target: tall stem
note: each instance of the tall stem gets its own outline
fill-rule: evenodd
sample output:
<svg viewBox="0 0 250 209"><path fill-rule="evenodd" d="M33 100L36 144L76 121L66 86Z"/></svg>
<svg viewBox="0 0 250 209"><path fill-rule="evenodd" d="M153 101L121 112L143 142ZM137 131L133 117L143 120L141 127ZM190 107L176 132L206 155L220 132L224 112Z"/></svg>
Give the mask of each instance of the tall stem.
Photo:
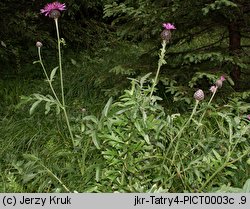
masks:
<svg viewBox="0 0 250 209"><path fill-rule="evenodd" d="M174 138L171 142L173 142L176 138L181 136L182 133L188 124L189 124L193 117L196 112L197 106L198 108L199 100L196 100L196 103L191 115L187 122L186 122L182 128ZM172 165L175 160L175 156L176 156L179 144L179 140L178 140L176 145L175 148L172 160L172 164L171 162ZM171 148L170 145L168 150ZM172 146L172 143L169 144Z"/></svg>
<svg viewBox="0 0 250 209"><path fill-rule="evenodd" d="M61 42L59 32L58 22L58 18L53 19L55 20L56 30L57 34L58 50L58 57L59 65L60 75L61 89L62 105L64 107L62 107L66 121L67 125L70 135L72 142L73 147L75 146L73 134L71 128L69 121L68 115L66 109L64 95L64 90L63 79L62 64L61 49L60 44L61 46Z"/></svg>
<svg viewBox="0 0 250 209"><path fill-rule="evenodd" d="M61 180L48 168L40 162L38 163L53 177L60 183L67 192L71 193L69 188L61 181L63 180Z"/></svg>
<svg viewBox="0 0 250 209"><path fill-rule="evenodd" d="M64 114L66 121L67 126L69 131L72 142L73 147L75 147L74 139L73 135L69 121L68 116L65 105L62 109L63 109Z"/></svg>
<svg viewBox="0 0 250 209"><path fill-rule="evenodd" d="M161 52L159 56L158 67L157 72L155 78L153 82L153 85L151 90L150 97L151 98L153 94L155 86L157 85L159 75L161 66L167 62L164 59L165 54L166 50L165 47L166 49L166 44L167 44L166 40L163 40L162 45L162 47Z"/></svg>
<svg viewBox="0 0 250 209"><path fill-rule="evenodd" d="M171 140L169 145L166 151L165 153L164 151L163 164L164 164L167 158L169 152L172 147L174 142L177 138L177 137L179 138L186 127L190 122L191 121L193 117L196 112L199 102L200 101L196 100L195 107L194 107L191 115L187 121L185 123L181 129L176 136L172 139ZM179 144L179 139L176 144L172 159L171 162L171 166L174 163L176 155L178 150Z"/></svg>
<svg viewBox="0 0 250 209"><path fill-rule="evenodd" d="M56 30L57 34L58 50L58 55L59 65L60 75L61 89L62 105L65 106L64 91L63 79L62 64L61 49L60 47L61 43L59 32L58 22L58 18L53 19L55 20Z"/></svg>
<svg viewBox="0 0 250 209"><path fill-rule="evenodd" d="M195 107L194 107L191 115L187 121L183 126L176 136L172 139L169 146L168 147L167 152L166 150L166 155L167 155L173 144L173 143L177 137L180 137L182 133L188 124L189 124L193 117L195 113L199 103L199 100L196 100L196 102ZM178 144L177 143L175 150L176 153L177 148ZM175 157L175 154L174 152L173 161Z"/></svg>

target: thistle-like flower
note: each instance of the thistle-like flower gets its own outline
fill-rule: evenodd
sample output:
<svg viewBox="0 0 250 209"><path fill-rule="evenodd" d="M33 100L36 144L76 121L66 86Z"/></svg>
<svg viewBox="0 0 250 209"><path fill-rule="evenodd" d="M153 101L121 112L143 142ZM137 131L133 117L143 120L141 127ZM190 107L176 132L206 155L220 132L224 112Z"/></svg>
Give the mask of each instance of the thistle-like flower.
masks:
<svg viewBox="0 0 250 209"><path fill-rule="evenodd" d="M250 122L250 113L248 116L247 114L247 118Z"/></svg>
<svg viewBox="0 0 250 209"><path fill-rule="evenodd" d="M171 38L171 30L175 30L176 29L174 25L170 23L163 23L164 30L161 32L161 36L162 40L164 40L168 42L169 42L169 41Z"/></svg>
<svg viewBox="0 0 250 209"><path fill-rule="evenodd" d="M50 18L57 19L61 15L60 11L66 10L66 6L65 3L53 2L54 3L50 3L46 4L44 8L40 10L40 12L45 14L45 16L49 16Z"/></svg>
<svg viewBox="0 0 250 209"><path fill-rule="evenodd" d="M203 90L200 89L198 90L194 93L194 98L199 101L203 100L204 98L204 94Z"/></svg>

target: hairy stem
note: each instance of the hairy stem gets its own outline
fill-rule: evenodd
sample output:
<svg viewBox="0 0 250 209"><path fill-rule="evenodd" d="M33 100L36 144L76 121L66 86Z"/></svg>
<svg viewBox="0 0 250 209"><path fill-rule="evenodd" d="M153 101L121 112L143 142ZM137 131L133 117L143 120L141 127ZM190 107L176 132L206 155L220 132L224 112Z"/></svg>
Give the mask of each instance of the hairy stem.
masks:
<svg viewBox="0 0 250 209"><path fill-rule="evenodd" d="M153 83L150 95L150 97L151 99L154 91L154 89L158 82L158 79L160 71L161 66L166 63L164 59L165 54L166 50L165 47L166 49L166 44L167 44L166 40L163 40L162 45L162 47L161 52L159 56L158 67L156 75L154 80Z"/></svg>

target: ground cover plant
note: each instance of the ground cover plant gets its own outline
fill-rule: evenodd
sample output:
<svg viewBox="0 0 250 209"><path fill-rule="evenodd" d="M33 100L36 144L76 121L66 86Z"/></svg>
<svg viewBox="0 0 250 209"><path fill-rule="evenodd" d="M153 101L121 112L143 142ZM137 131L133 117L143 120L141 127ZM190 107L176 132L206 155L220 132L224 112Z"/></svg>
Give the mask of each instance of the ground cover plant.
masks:
<svg viewBox="0 0 250 209"><path fill-rule="evenodd" d="M68 8L65 3L53 2L45 5L40 11L50 20L47 24L53 24L55 28L57 52L53 54L58 61L47 64L43 54L45 42L38 40L36 44L38 60L33 63L43 73L39 74L44 80L30 82L26 80L14 85L2 80L1 103L0 140L1 146L0 155L1 169L0 192L249 192L250 184L250 120L249 89L239 92L233 91L233 84L239 81L228 72L221 69L212 72L199 70L208 64L215 67L219 62L226 65L239 66L243 73L247 68L243 58L236 59L218 52L198 53L189 52L184 55L173 57L170 52L178 54L182 47L174 44L174 37L179 29L174 23L165 22L153 27L160 31L158 42L144 43L141 47L127 37L112 44L119 47L112 48L108 43L94 52L88 52L94 57L81 53L75 55L71 52L64 63L64 53L65 41L60 35L60 23L64 13ZM154 64L150 63L145 69L142 65L145 61L143 57L152 49L152 44L160 47L152 51ZM194 68L187 77L173 72L181 59L183 69ZM118 4L106 4L105 10L108 17L120 12ZM202 13L207 13L217 9L221 6L235 7L234 3L216 3L213 7L206 6ZM139 15L133 11L135 7L129 8L130 0L120 5L129 16ZM105 53L108 58L118 56L117 61L105 59ZM139 8L147 1L141 1ZM67 69L73 68L77 71L73 72ZM195 64L201 64L198 68ZM25 82L25 88L21 87Z"/></svg>

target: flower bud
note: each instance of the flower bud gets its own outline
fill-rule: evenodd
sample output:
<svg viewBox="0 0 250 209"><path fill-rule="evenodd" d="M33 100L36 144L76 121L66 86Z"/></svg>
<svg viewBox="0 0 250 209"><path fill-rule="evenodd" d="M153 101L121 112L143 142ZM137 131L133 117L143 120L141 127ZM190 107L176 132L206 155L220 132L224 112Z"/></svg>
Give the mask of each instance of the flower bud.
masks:
<svg viewBox="0 0 250 209"><path fill-rule="evenodd" d="M220 78L221 81L225 81L226 79L224 75L223 74Z"/></svg>
<svg viewBox="0 0 250 209"><path fill-rule="evenodd" d="M175 30L176 29L174 25L170 23L163 23L164 30L161 32L161 36L162 40L165 40L166 42L170 42L169 41L171 38L171 30Z"/></svg>
<svg viewBox="0 0 250 209"><path fill-rule="evenodd" d="M204 92L200 89L198 90L194 93L194 98L199 101L203 100L204 98Z"/></svg>
<svg viewBox="0 0 250 209"><path fill-rule="evenodd" d="M214 85L212 86L211 86L209 90L213 93L215 93L216 92L218 87Z"/></svg>
<svg viewBox="0 0 250 209"><path fill-rule="evenodd" d="M37 41L36 43L36 47L38 47L39 48L43 46L43 44L41 42Z"/></svg>
<svg viewBox="0 0 250 209"><path fill-rule="evenodd" d="M224 82L220 79L216 81L215 86L219 88L221 88L223 83Z"/></svg>
<svg viewBox="0 0 250 209"><path fill-rule="evenodd" d="M162 40L164 40L168 42L169 42L169 41L171 38L171 30L165 29L161 32L161 36Z"/></svg>

